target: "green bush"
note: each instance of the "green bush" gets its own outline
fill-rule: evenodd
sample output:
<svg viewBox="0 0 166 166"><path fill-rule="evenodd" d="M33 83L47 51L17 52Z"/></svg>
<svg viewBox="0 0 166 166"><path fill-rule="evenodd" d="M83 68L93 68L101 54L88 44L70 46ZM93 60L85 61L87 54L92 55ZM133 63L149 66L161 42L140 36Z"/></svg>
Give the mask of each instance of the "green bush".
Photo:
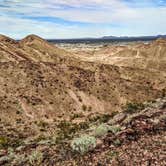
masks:
<svg viewBox="0 0 166 166"><path fill-rule="evenodd" d="M82 136L78 138L76 138L71 142L71 146L72 150L77 152L81 154L83 154L95 148L96 146L96 138L92 136L86 135Z"/></svg>
<svg viewBox="0 0 166 166"><path fill-rule="evenodd" d="M104 124L102 124L98 126L94 131L94 136L96 137L100 137L106 135L108 132L108 125Z"/></svg>
<svg viewBox="0 0 166 166"><path fill-rule="evenodd" d="M108 130L115 134L121 130L120 126L119 125L115 125L113 126L109 126L109 129Z"/></svg>

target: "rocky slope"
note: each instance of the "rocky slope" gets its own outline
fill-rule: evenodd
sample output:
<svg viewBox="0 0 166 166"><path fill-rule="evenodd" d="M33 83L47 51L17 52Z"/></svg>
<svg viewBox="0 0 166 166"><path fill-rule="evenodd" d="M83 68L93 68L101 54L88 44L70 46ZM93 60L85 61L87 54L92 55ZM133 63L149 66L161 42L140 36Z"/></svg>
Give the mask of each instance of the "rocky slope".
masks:
<svg viewBox="0 0 166 166"><path fill-rule="evenodd" d="M161 38L149 43L138 43L123 45L111 45L105 46L102 48L96 51L91 53L86 58L85 56L85 60L90 61L99 61L106 64L110 64L118 66L129 67L142 69L151 70L156 70L165 71L166 59L166 39L161 39Z"/></svg>
<svg viewBox="0 0 166 166"><path fill-rule="evenodd" d="M72 53L57 47L49 43L37 36L31 35L18 42L5 36L1 35L0 38L0 103L0 125L1 123L0 143L4 149L19 147L21 142L26 138L30 141L36 139L42 140L41 138L55 138L55 144L61 140L71 139L80 129L87 129L92 122L104 122L111 118L115 112L123 111L128 103L132 107L141 109L144 101L151 101L155 99L164 97L166 92L166 75L165 60L166 40L158 40L148 44L149 45L138 44L123 46L111 46L102 48L92 54L86 54L86 57L82 54Z"/></svg>
<svg viewBox="0 0 166 166"><path fill-rule="evenodd" d="M9 165L19 166L23 165L58 166L62 165L66 166L70 165L73 166L77 165L84 166L92 166L120 165L122 164L132 166L133 164L138 165L166 165L165 156L166 126L166 97L152 102L148 102L144 103L144 109L140 109L135 107L128 107L121 113L107 117L100 116L97 118L89 119L84 123L76 124L71 121L63 121L57 125L53 124L52 128L58 128L58 130L51 133L51 130L49 133L45 134L49 129L48 124L42 123L38 124L38 128L42 129L39 135L34 134L28 126L21 131L23 124L20 123L20 127L16 128L9 124L0 124L0 130L1 134L0 139L0 165L8 166ZM77 143L76 150L72 144L73 141ZM93 142L93 149L91 146L91 138ZM86 152L80 154L80 150ZM36 125L30 124L34 127Z"/></svg>
<svg viewBox="0 0 166 166"><path fill-rule="evenodd" d="M82 108L85 107L85 114L89 114L89 108L92 113L98 112L109 113L118 110L127 102L141 102L148 100L164 95L165 91L166 79L164 68L156 70L150 70L150 67L146 70L131 66L119 66L115 63L114 65L105 64L102 62L85 62L84 60L77 56L60 49L53 45L34 35L31 35L17 43L11 39L3 37L1 41L1 66L0 64L1 71L0 75L1 89L1 102L2 100L1 109L4 115L6 111L8 115L15 114L18 109L18 104L22 111L22 115L28 118L32 119L40 116L44 118L47 114L49 120L55 117L69 114L72 112L83 112ZM159 59L158 60L155 66L159 65L164 62L163 58ZM163 45L163 49L165 49L165 45ZM12 114L8 114L9 110ZM160 41L156 41L157 44Z"/></svg>

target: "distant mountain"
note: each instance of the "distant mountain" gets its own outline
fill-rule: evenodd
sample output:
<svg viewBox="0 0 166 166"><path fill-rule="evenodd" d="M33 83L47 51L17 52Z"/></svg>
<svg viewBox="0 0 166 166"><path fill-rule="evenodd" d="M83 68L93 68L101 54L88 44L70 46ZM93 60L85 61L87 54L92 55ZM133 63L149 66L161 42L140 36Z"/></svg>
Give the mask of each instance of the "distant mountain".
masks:
<svg viewBox="0 0 166 166"><path fill-rule="evenodd" d="M143 40L144 39L154 40L160 38L166 38L166 35L159 35L155 36L137 36L131 37L133 36L129 37L131 36L118 36L120 37L114 36L106 36L102 37L102 39L106 39L115 40L119 39L122 40L131 40L129 39L133 40L132 39L138 40L137 39Z"/></svg>
<svg viewBox="0 0 166 166"><path fill-rule="evenodd" d="M124 42L137 41L150 41L155 40L159 38L166 38L166 35L158 35L156 36L134 36L136 37L128 36L105 36L97 38L90 37L84 38L78 38L62 39L47 39L48 42L55 43L73 43L71 44L78 43L92 43L107 42L107 41L110 42L122 42L120 41Z"/></svg>

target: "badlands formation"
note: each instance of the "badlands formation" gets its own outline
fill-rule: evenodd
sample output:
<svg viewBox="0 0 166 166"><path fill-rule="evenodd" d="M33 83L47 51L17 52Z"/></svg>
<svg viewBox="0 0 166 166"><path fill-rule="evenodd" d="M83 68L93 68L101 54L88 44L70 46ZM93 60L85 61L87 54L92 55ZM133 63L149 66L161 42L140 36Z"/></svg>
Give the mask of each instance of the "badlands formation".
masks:
<svg viewBox="0 0 166 166"><path fill-rule="evenodd" d="M90 152L84 156L80 155L79 157L73 152L74 146L69 155L70 144L71 140L82 133L87 133L90 127L103 124L108 125L115 115L121 117L120 121L125 119L129 112L135 110L133 116L138 117L138 112L135 116L135 111L141 111L143 120L138 119L140 127L136 136L141 134L138 132L144 131L143 124L150 130L148 127L153 127L157 124L161 129L161 133L157 136L152 132L151 142L158 138L162 142L160 135L164 135L164 123L162 118L165 112L166 78L166 40L160 39L147 43L132 43L121 46L119 45L104 45L98 49L80 50L71 50L63 49L52 44L35 35L30 35L20 41L16 41L6 36L0 35L0 115L0 146L2 150L0 152L0 165L20 165L35 165L36 161L40 165L75 165L79 164L86 165L93 163L97 165L99 161L95 157L101 157L100 159L103 163L112 165L112 160L106 160L112 137L106 134L105 136L98 140L98 150ZM147 135L131 143L134 147L140 141L147 143L147 146L153 146L146 142L150 137ZM109 152L112 158L120 153L120 147L123 140L115 140L118 148L116 153ZM149 123L143 119L159 116L154 124ZM126 165L133 165L128 157L124 155ZM162 155L153 160L163 164ZM122 158L114 161L114 165L118 165ZM128 151L132 155L133 148L127 147ZM141 156L135 156L136 164L140 164L137 160ZM129 123L125 122L120 128L122 130L127 127L122 126ZM60 147L66 145L66 150L62 151ZM138 125L134 118L132 125ZM9 148L12 149L13 156L9 153ZM25 156L21 156L23 151L25 151ZM33 154L34 149L37 154ZM118 135L119 139L123 136ZM136 126L132 128L135 131ZM146 113L145 107L148 108ZM18 157L22 158L17 161ZM142 160L139 161L144 164Z"/></svg>

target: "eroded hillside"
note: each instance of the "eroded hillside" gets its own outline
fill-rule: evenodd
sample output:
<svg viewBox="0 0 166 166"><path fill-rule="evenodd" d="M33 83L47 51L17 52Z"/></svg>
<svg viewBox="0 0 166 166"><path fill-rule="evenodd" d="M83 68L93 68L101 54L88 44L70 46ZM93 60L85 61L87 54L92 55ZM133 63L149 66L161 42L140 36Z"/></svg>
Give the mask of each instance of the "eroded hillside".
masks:
<svg viewBox="0 0 166 166"><path fill-rule="evenodd" d="M72 52L59 48L35 35L31 35L18 42L5 36L1 35L0 40L0 97L1 101L0 106L0 120L1 126L0 143L11 139L10 145L13 147L21 144L15 145L14 142L28 137L28 142L32 138L34 139L47 136L52 138L56 135L55 141L70 139L80 130L89 128L92 122L107 122L115 113L123 111L127 104L132 103L141 110L145 101L152 101L157 98L164 98L166 91L166 41L161 39L148 44L137 44L122 46L112 46L104 47L92 52L82 53ZM67 134L60 130L66 130L67 126ZM2 147L5 148L7 143ZM68 124L70 121L72 125Z"/></svg>
<svg viewBox="0 0 166 166"><path fill-rule="evenodd" d="M96 61L92 62L88 62L79 57L75 53L74 55L55 46L34 35L31 35L18 42L16 42L10 39L3 37L1 41L1 72L0 76L1 80L1 97L3 113L10 111L12 113L8 115L16 114L18 105L21 107L23 115L28 118L35 118L40 116L45 119L45 115L50 120L58 116L66 115L67 117L71 113L85 111L86 114L90 114L96 112L105 113L109 113L120 110L122 106L126 104L126 102L141 102L159 97L165 94L166 77L164 68L158 67L158 71L155 67L163 65L165 56L159 57L157 55L156 65L154 65L154 70L151 68L145 69L133 67L133 64L125 66L126 62L124 60L124 65L122 66L116 63L111 65ZM160 46L160 41L157 41L150 44L149 49L154 45L161 47L163 51L166 47L163 41ZM155 52L151 55L147 50L147 57L153 61ZM129 55L132 59L136 59L134 54L132 58L130 54ZM127 56L128 52L124 52L124 56ZM133 49L138 48L137 44ZM86 106L86 110L81 110ZM111 59L109 63L113 63ZM89 108L91 111L88 112ZM112 53L110 49L110 54Z"/></svg>

